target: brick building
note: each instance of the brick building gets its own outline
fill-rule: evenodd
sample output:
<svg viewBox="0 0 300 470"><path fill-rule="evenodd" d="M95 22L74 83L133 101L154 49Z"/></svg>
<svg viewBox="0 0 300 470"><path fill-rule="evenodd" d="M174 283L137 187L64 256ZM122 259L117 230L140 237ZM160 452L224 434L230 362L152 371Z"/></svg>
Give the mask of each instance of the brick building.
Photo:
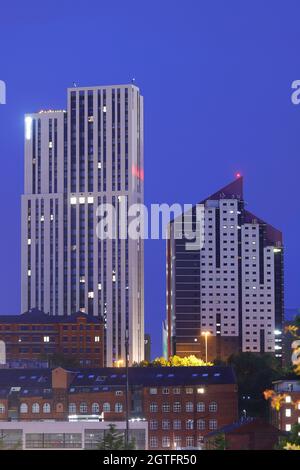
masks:
<svg viewBox="0 0 300 470"><path fill-rule="evenodd" d="M294 424L300 424L300 385L299 378L295 380L284 380L278 381L274 383L274 391L278 394L282 395L282 400L280 410L271 409L271 420L274 425L281 430L289 432Z"/></svg>
<svg viewBox="0 0 300 470"><path fill-rule="evenodd" d="M4 350L0 359L0 364L6 364L10 367L35 367L39 365L47 365L47 358L50 358L52 354L57 353L78 359L81 367L101 367L104 365L103 352L104 343L103 339L104 331L103 323L97 318L80 312L72 315L51 316L35 309L20 315L0 315L0 341Z"/></svg>
<svg viewBox="0 0 300 470"><path fill-rule="evenodd" d="M144 420L148 422L148 448L153 449L172 449L201 447L205 435L237 420L237 388L234 374L231 368L223 367L151 367L149 368L129 368L129 388L130 420ZM59 421L102 420L112 422L125 421L126 387L126 370L121 368L83 369L79 371L67 371L61 368L56 369L20 370L5 369L0 371L0 421L32 421L55 420Z"/></svg>
<svg viewBox="0 0 300 470"><path fill-rule="evenodd" d="M216 449L216 439L217 435L221 435L225 438L226 448L222 450L272 450L278 444L280 439L285 434L276 428L276 427L261 419L256 419L250 418L224 427L216 431L210 433L204 438L205 442L205 450L212 450Z"/></svg>

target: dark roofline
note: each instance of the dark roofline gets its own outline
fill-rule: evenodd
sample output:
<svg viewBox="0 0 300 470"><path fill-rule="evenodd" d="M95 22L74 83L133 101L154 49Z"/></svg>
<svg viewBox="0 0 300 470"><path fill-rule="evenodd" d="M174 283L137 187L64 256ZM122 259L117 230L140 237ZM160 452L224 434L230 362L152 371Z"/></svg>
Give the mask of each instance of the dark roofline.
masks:
<svg viewBox="0 0 300 470"><path fill-rule="evenodd" d="M0 323L14 323L21 324L25 323L30 324L41 324L64 323L76 323L78 318L82 317L86 319L88 323L102 323L101 318L86 314L82 312L78 312L68 315L51 315L47 313L43 312L38 309L32 309L28 311L18 315L0 315Z"/></svg>

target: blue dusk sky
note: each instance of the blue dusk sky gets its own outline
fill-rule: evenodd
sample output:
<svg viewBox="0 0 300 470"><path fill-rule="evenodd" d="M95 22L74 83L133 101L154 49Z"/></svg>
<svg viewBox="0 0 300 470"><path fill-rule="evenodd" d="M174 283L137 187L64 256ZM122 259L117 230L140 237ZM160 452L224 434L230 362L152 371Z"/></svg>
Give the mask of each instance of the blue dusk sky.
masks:
<svg viewBox="0 0 300 470"><path fill-rule="evenodd" d="M0 79L7 83L7 104L0 107L0 156L1 160L0 183L1 238L0 249L0 314L20 313L20 196L23 190L23 136L24 114L44 108L66 108L66 89L76 82L81 86L129 83L134 76L145 98L145 203L195 203L231 181L238 170L245 176L245 198L251 211L283 231L285 243L285 299L287 308L300 306L299 272L300 268L299 234L300 230L300 107L291 103L291 82L300 78L300 2L296 0L281 1L277 0L148 0L28 1L2 0L0 12ZM165 241L146 241L145 269L145 299L146 330L152 334L153 355L161 354L161 323L165 315Z"/></svg>

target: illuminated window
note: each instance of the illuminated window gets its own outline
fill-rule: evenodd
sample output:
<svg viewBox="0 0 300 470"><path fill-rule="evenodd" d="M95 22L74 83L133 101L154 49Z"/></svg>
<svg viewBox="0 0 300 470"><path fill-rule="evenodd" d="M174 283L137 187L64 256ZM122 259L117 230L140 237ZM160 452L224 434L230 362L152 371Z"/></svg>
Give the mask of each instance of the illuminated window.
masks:
<svg viewBox="0 0 300 470"><path fill-rule="evenodd" d="M33 413L35 414L40 412L40 407L38 403L33 403L32 408L32 413Z"/></svg>
<svg viewBox="0 0 300 470"><path fill-rule="evenodd" d="M87 403L83 402L81 403L80 404L80 413L87 413L88 410Z"/></svg>
<svg viewBox="0 0 300 470"><path fill-rule="evenodd" d="M103 412L110 412L110 403L106 402L103 404Z"/></svg>
<svg viewBox="0 0 300 470"><path fill-rule="evenodd" d="M70 199L70 203L71 205L75 205L77 202L77 198L75 197L71 197Z"/></svg>
<svg viewBox="0 0 300 470"><path fill-rule="evenodd" d="M92 406L92 413L95 414L99 413L100 409L99 404L97 403L93 403Z"/></svg>
<svg viewBox="0 0 300 470"><path fill-rule="evenodd" d="M286 396L285 399L286 404L287 403L291 403L291 396Z"/></svg>
<svg viewBox="0 0 300 470"><path fill-rule="evenodd" d="M95 336L94 340L96 343L100 342L100 337L99 336Z"/></svg>
<svg viewBox="0 0 300 470"><path fill-rule="evenodd" d="M92 292L88 292L88 298L89 298L93 299L94 297L94 292L90 291Z"/></svg>
<svg viewBox="0 0 300 470"><path fill-rule="evenodd" d="M49 336L44 336L43 339L44 343L49 343L50 341L50 340Z"/></svg>
<svg viewBox="0 0 300 470"><path fill-rule="evenodd" d="M285 429L287 432L291 431L291 424L286 424Z"/></svg>
<svg viewBox="0 0 300 470"><path fill-rule="evenodd" d="M89 196L87 200L88 202L88 204L92 204L94 202L94 198L91 196Z"/></svg>
<svg viewBox="0 0 300 470"><path fill-rule="evenodd" d="M5 412L5 405L2 403L0 403L0 414L4 414Z"/></svg>
<svg viewBox="0 0 300 470"><path fill-rule="evenodd" d="M121 413L123 410L123 405L120 403L116 403L115 406L115 412L117 413Z"/></svg>
<svg viewBox="0 0 300 470"><path fill-rule="evenodd" d="M28 405L26 403L22 403L20 406L20 413L28 413Z"/></svg>
<svg viewBox="0 0 300 470"><path fill-rule="evenodd" d="M51 411L51 407L49 403L44 403L43 408L43 413L50 413Z"/></svg>
<svg viewBox="0 0 300 470"><path fill-rule="evenodd" d="M209 411L212 412L216 412L218 407L216 402L211 402L209 405Z"/></svg>
<svg viewBox="0 0 300 470"><path fill-rule="evenodd" d="M76 414L76 404L74 403L70 403L69 406L69 414Z"/></svg>
<svg viewBox="0 0 300 470"><path fill-rule="evenodd" d="M205 403L203 402L198 402L197 405L197 412L204 412L205 410Z"/></svg>
<svg viewBox="0 0 300 470"><path fill-rule="evenodd" d="M291 417L291 409L286 409L285 412L285 416L287 417Z"/></svg>

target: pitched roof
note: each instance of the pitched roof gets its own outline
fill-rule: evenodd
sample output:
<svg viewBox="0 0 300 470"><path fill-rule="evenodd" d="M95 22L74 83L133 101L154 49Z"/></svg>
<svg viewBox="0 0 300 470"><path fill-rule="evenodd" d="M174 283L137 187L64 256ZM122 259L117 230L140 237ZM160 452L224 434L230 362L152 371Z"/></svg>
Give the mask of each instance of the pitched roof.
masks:
<svg viewBox="0 0 300 470"><path fill-rule="evenodd" d="M41 324L64 323L76 323L77 319L81 317L86 318L88 323L101 323L101 320L97 317L80 312L74 313L70 315L51 315L43 312L35 308L19 315L0 315L0 323L37 324Z"/></svg>

